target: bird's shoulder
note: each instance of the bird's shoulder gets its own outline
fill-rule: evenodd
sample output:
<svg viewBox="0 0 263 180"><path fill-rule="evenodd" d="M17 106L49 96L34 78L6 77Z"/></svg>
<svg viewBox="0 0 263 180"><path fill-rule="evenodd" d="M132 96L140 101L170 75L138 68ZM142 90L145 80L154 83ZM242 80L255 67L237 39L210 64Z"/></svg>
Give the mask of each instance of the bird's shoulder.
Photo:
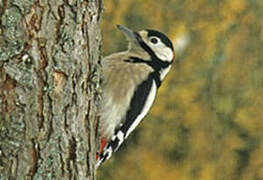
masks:
<svg viewBox="0 0 263 180"><path fill-rule="evenodd" d="M128 69L133 73L148 73L153 71L152 67L144 63L133 63L130 61L129 61L130 59L136 57L134 58L143 59L144 61L144 57L142 57L139 55L138 54L127 51L122 52L114 53L103 58L102 63L102 67L104 71L113 71L111 70L118 71L127 71Z"/></svg>

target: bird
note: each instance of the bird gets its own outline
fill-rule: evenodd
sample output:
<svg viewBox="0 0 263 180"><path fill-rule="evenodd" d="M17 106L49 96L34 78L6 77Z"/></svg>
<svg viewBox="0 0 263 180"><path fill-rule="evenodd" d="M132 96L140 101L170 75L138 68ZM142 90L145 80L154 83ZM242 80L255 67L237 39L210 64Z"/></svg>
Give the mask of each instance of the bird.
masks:
<svg viewBox="0 0 263 180"><path fill-rule="evenodd" d="M128 50L121 52L114 53L102 59L102 66L101 101L99 107L100 123L99 121L100 144L96 159L96 167L98 167L112 156L112 153L117 151L121 145L141 122L149 111L156 97L157 91L165 77L170 70L175 57L174 48L172 42L165 34L159 31L151 29L147 29L139 31L134 31L122 25L117 25L117 27L126 37L128 41Z"/></svg>

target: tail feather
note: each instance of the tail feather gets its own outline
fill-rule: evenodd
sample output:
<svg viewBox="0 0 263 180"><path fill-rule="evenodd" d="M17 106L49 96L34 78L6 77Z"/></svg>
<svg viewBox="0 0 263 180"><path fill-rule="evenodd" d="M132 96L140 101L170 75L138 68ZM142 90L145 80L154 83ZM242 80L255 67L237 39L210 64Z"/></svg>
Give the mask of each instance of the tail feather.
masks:
<svg viewBox="0 0 263 180"><path fill-rule="evenodd" d="M101 164L102 163L107 160L111 157L113 152L116 152L122 143L123 143L124 139L124 134L121 130L117 130L119 131L116 131L115 135L113 135L112 139L107 144L104 148L102 152L103 153L100 153L98 158L97 160L96 167L99 167Z"/></svg>

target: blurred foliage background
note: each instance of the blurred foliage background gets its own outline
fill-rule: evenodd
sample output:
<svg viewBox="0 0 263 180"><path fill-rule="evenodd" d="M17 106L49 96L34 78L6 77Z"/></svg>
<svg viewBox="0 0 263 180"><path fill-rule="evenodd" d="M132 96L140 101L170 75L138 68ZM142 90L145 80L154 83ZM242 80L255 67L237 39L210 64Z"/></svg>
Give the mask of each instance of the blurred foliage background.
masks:
<svg viewBox="0 0 263 180"><path fill-rule="evenodd" d="M135 30L139 30L147 28L157 29L167 34L173 41L177 55L176 62L166 78L150 113L136 131L132 133L128 140L113 157L98 170L98 180L105 180L202 180L263 180L263 174L263 0L164 0L160 1L144 0L110 0L104 1L105 11L102 19L103 45L103 56L126 49L127 43L123 34L116 29L115 24L121 24Z"/></svg>

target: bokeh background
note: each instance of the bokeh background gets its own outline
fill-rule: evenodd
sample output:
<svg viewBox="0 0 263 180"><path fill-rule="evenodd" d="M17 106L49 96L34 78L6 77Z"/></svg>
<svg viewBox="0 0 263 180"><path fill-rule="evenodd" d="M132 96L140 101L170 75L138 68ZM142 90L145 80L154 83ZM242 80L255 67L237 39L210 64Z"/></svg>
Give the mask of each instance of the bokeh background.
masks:
<svg viewBox="0 0 263 180"><path fill-rule="evenodd" d="M128 140L113 157L98 170L98 180L224 180L263 180L263 0L164 0L160 1L146 0L106 0L104 3L105 9L102 21L103 43L103 56L117 51L126 50L127 42L123 34L116 29L115 24L121 24L135 30L140 30L146 28L158 29L168 35L174 43L177 58L175 63L159 91L158 96L150 113L136 131L132 133Z"/></svg>

